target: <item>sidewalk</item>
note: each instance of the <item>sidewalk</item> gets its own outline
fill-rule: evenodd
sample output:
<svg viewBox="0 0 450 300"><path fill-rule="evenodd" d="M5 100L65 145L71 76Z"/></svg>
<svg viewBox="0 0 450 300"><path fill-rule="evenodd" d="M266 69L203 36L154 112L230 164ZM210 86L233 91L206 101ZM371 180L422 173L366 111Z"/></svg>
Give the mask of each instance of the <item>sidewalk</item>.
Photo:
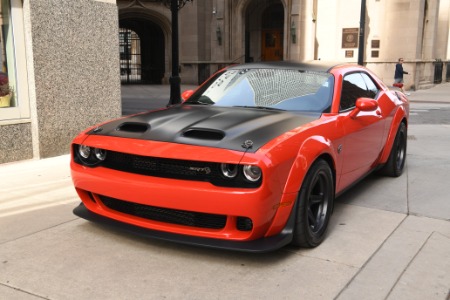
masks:
<svg viewBox="0 0 450 300"><path fill-rule="evenodd" d="M408 155L406 172L399 179L370 176L338 199L327 239L316 249L298 249L290 246L273 253L259 255L213 250L133 237L77 218L71 211L80 202L70 180L69 155L45 159L24 161L0 165L0 299L274 299L436 299L449 300L450 294L450 189L448 181L450 138L448 125L410 125L408 133ZM429 89L411 92L412 106L425 102L450 103L450 82ZM158 90L162 104L169 90L164 87ZM136 99L148 99L147 91L137 90ZM133 92L130 88L126 95L133 99Z"/></svg>
<svg viewBox="0 0 450 300"><path fill-rule="evenodd" d="M441 103L450 103L450 82L446 82L439 84L430 89L419 90L415 91L407 91L411 94L408 97L410 101L415 102L427 102L434 103L432 102Z"/></svg>

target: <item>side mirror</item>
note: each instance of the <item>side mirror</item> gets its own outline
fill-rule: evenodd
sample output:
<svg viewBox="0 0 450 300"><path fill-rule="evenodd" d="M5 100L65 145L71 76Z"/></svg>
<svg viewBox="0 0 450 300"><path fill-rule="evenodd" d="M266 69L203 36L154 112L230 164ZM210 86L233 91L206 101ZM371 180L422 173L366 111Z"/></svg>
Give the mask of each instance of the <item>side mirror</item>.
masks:
<svg viewBox="0 0 450 300"><path fill-rule="evenodd" d="M361 97L356 100L356 105L355 109L348 115L353 119L356 118L356 117L360 111L374 111L378 108L378 104L376 100L369 98Z"/></svg>
<svg viewBox="0 0 450 300"><path fill-rule="evenodd" d="M184 91L181 95L182 101L186 101L194 92L194 90L188 90Z"/></svg>

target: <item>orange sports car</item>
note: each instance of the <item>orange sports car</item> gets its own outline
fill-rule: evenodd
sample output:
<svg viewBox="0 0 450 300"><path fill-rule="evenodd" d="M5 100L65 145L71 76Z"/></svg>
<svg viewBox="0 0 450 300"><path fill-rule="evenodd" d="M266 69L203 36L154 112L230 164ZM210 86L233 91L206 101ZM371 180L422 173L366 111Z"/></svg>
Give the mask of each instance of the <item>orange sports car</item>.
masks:
<svg viewBox="0 0 450 300"><path fill-rule="evenodd" d="M272 251L288 244L305 247L315 247L324 240L336 196L373 171L377 171L393 177L400 176L404 168L406 157L409 104L404 94L391 90L369 70L356 64L330 65L323 63L278 62L246 64L229 67L216 73L196 90L183 93L189 97L182 103L170 107L129 116L98 125L84 131L73 140L71 166L73 182L82 203L74 209L74 214L91 221L100 222L140 235L183 243L226 249L254 252Z"/></svg>

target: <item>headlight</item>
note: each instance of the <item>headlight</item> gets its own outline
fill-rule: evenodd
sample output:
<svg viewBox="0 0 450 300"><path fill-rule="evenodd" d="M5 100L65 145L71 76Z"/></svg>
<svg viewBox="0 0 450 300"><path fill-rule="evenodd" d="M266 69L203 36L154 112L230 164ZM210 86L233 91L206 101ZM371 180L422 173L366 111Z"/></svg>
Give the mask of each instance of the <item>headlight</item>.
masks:
<svg viewBox="0 0 450 300"><path fill-rule="evenodd" d="M98 160L103 161L106 159L106 150L102 149L95 148L94 152L95 154L95 156Z"/></svg>
<svg viewBox="0 0 450 300"><path fill-rule="evenodd" d="M107 151L103 149L90 147L91 146L81 145L74 145L74 152L76 153L75 160L77 162L81 164L89 166L93 166L97 165L106 159L107 153Z"/></svg>
<svg viewBox="0 0 450 300"><path fill-rule="evenodd" d="M78 149L78 152L81 157L85 159L88 159L90 155L91 151L91 148L89 147L90 146L80 145Z"/></svg>
<svg viewBox="0 0 450 300"><path fill-rule="evenodd" d="M257 187L261 185L262 177L262 172L261 168L255 165L247 165L235 164L221 163L219 166L219 170L220 174L227 186L246 187Z"/></svg>
<svg viewBox="0 0 450 300"><path fill-rule="evenodd" d="M234 178L237 176L238 172L238 165L232 164L228 164L222 163L221 166L221 171L223 175L227 178Z"/></svg>
<svg viewBox="0 0 450 300"><path fill-rule="evenodd" d="M245 165L243 168L243 173L246 179L251 182L255 182L259 180L261 177L262 173L261 169L257 166L251 165Z"/></svg>

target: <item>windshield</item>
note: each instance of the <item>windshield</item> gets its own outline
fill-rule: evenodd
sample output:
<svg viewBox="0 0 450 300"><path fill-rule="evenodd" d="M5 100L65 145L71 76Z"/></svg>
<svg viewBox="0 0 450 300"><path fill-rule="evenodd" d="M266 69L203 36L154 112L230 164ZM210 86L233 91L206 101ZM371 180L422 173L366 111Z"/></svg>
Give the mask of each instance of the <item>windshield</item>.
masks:
<svg viewBox="0 0 450 300"><path fill-rule="evenodd" d="M193 94L185 103L190 104L216 105L219 106L239 106L248 107L269 108L294 111L325 112L329 111L331 104L331 97L334 83L333 76L327 73L282 69L231 69L219 74L213 78Z"/></svg>

